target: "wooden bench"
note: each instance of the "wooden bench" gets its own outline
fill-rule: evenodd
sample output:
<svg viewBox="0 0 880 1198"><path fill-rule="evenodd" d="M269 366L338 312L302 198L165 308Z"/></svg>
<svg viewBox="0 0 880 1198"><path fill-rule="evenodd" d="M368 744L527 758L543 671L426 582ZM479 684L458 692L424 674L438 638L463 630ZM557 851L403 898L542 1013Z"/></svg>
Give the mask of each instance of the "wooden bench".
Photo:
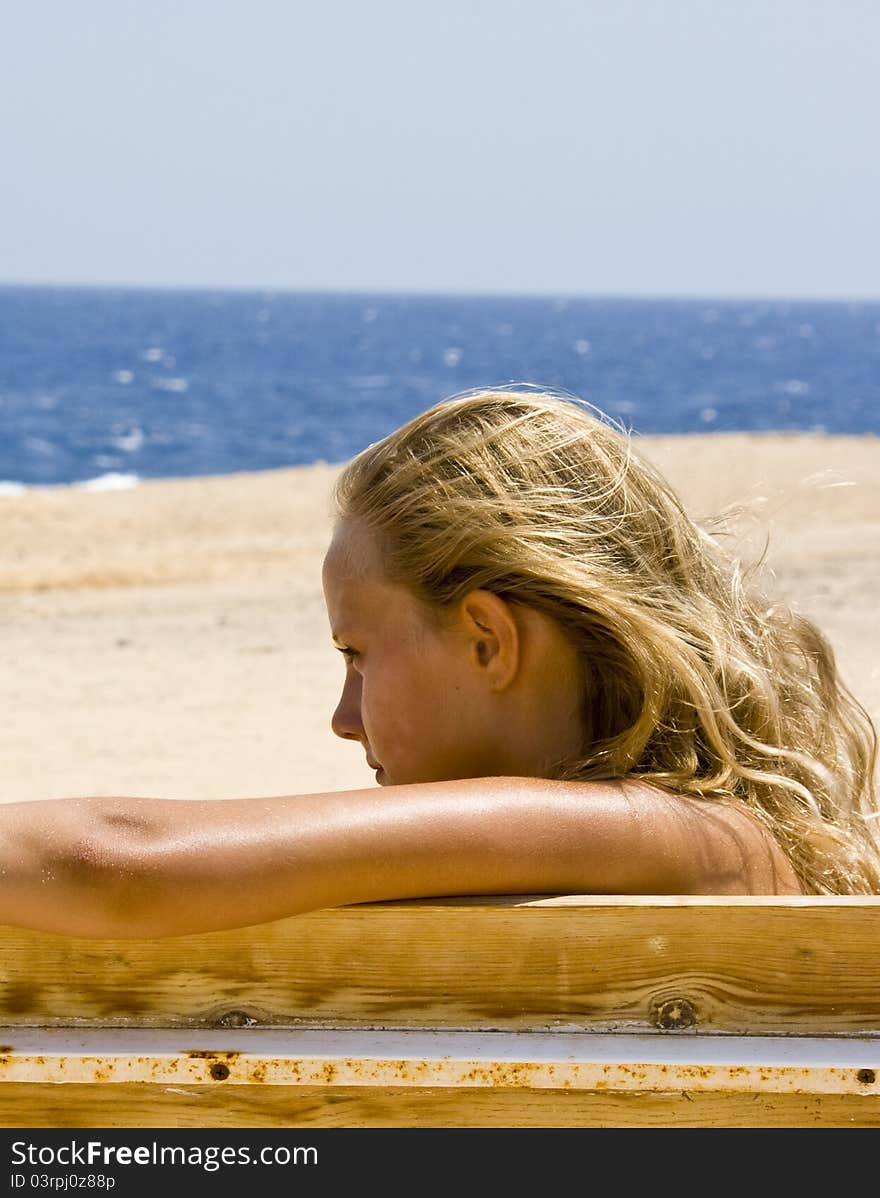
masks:
<svg viewBox="0 0 880 1198"><path fill-rule="evenodd" d="M323 911L235 931L156 940L79 940L0 927L0 1118L6 1127L741 1127L880 1126L880 898L734 898L561 896L470 898L370 904Z"/></svg>

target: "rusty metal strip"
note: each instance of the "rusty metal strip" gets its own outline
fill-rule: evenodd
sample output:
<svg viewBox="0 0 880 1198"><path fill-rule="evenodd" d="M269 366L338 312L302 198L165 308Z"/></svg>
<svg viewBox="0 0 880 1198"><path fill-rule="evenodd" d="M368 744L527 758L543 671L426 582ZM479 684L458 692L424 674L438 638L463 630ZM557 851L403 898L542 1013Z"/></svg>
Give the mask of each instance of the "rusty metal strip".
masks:
<svg viewBox="0 0 880 1198"><path fill-rule="evenodd" d="M452 1088L507 1088L581 1090L611 1093L689 1091L744 1093L837 1094L880 1096L880 1038L752 1037L549 1033L453 1033L336 1031L281 1032L255 1029L230 1035L209 1033L193 1038L175 1031L48 1029L0 1046L0 1083L80 1084L147 1083L166 1085L257 1085Z"/></svg>

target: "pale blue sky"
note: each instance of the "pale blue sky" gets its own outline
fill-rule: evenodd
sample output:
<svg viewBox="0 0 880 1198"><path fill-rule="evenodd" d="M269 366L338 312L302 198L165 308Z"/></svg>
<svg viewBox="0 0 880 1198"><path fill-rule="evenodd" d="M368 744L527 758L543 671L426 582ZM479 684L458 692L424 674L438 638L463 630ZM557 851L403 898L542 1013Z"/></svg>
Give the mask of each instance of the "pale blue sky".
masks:
<svg viewBox="0 0 880 1198"><path fill-rule="evenodd" d="M874 0L485 0L335 2L327 0L9 0L0 9L0 281L381 291L880 298L879 4Z"/></svg>

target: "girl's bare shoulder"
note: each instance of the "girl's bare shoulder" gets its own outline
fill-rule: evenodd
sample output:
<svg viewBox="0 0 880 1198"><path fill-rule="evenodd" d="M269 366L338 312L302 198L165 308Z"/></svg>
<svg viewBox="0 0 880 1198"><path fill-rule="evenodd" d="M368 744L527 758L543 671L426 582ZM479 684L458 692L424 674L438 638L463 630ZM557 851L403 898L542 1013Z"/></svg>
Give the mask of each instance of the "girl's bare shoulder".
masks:
<svg viewBox="0 0 880 1198"><path fill-rule="evenodd" d="M728 894L801 895L803 888L788 856L761 819L743 803L734 799L705 798L678 793L634 779L626 779L621 788L638 804L654 827L657 840L678 861L682 876L689 881L687 888L691 893Z"/></svg>

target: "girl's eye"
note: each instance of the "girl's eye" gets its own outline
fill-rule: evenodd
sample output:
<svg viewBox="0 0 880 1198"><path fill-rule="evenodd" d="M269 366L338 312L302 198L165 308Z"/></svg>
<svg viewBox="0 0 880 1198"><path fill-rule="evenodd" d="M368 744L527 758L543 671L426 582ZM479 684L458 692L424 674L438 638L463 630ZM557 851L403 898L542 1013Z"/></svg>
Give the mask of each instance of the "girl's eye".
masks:
<svg viewBox="0 0 880 1198"><path fill-rule="evenodd" d="M347 664L350 664L358 655L357 651L347 647L339 649L343 656Z"/></svg>

